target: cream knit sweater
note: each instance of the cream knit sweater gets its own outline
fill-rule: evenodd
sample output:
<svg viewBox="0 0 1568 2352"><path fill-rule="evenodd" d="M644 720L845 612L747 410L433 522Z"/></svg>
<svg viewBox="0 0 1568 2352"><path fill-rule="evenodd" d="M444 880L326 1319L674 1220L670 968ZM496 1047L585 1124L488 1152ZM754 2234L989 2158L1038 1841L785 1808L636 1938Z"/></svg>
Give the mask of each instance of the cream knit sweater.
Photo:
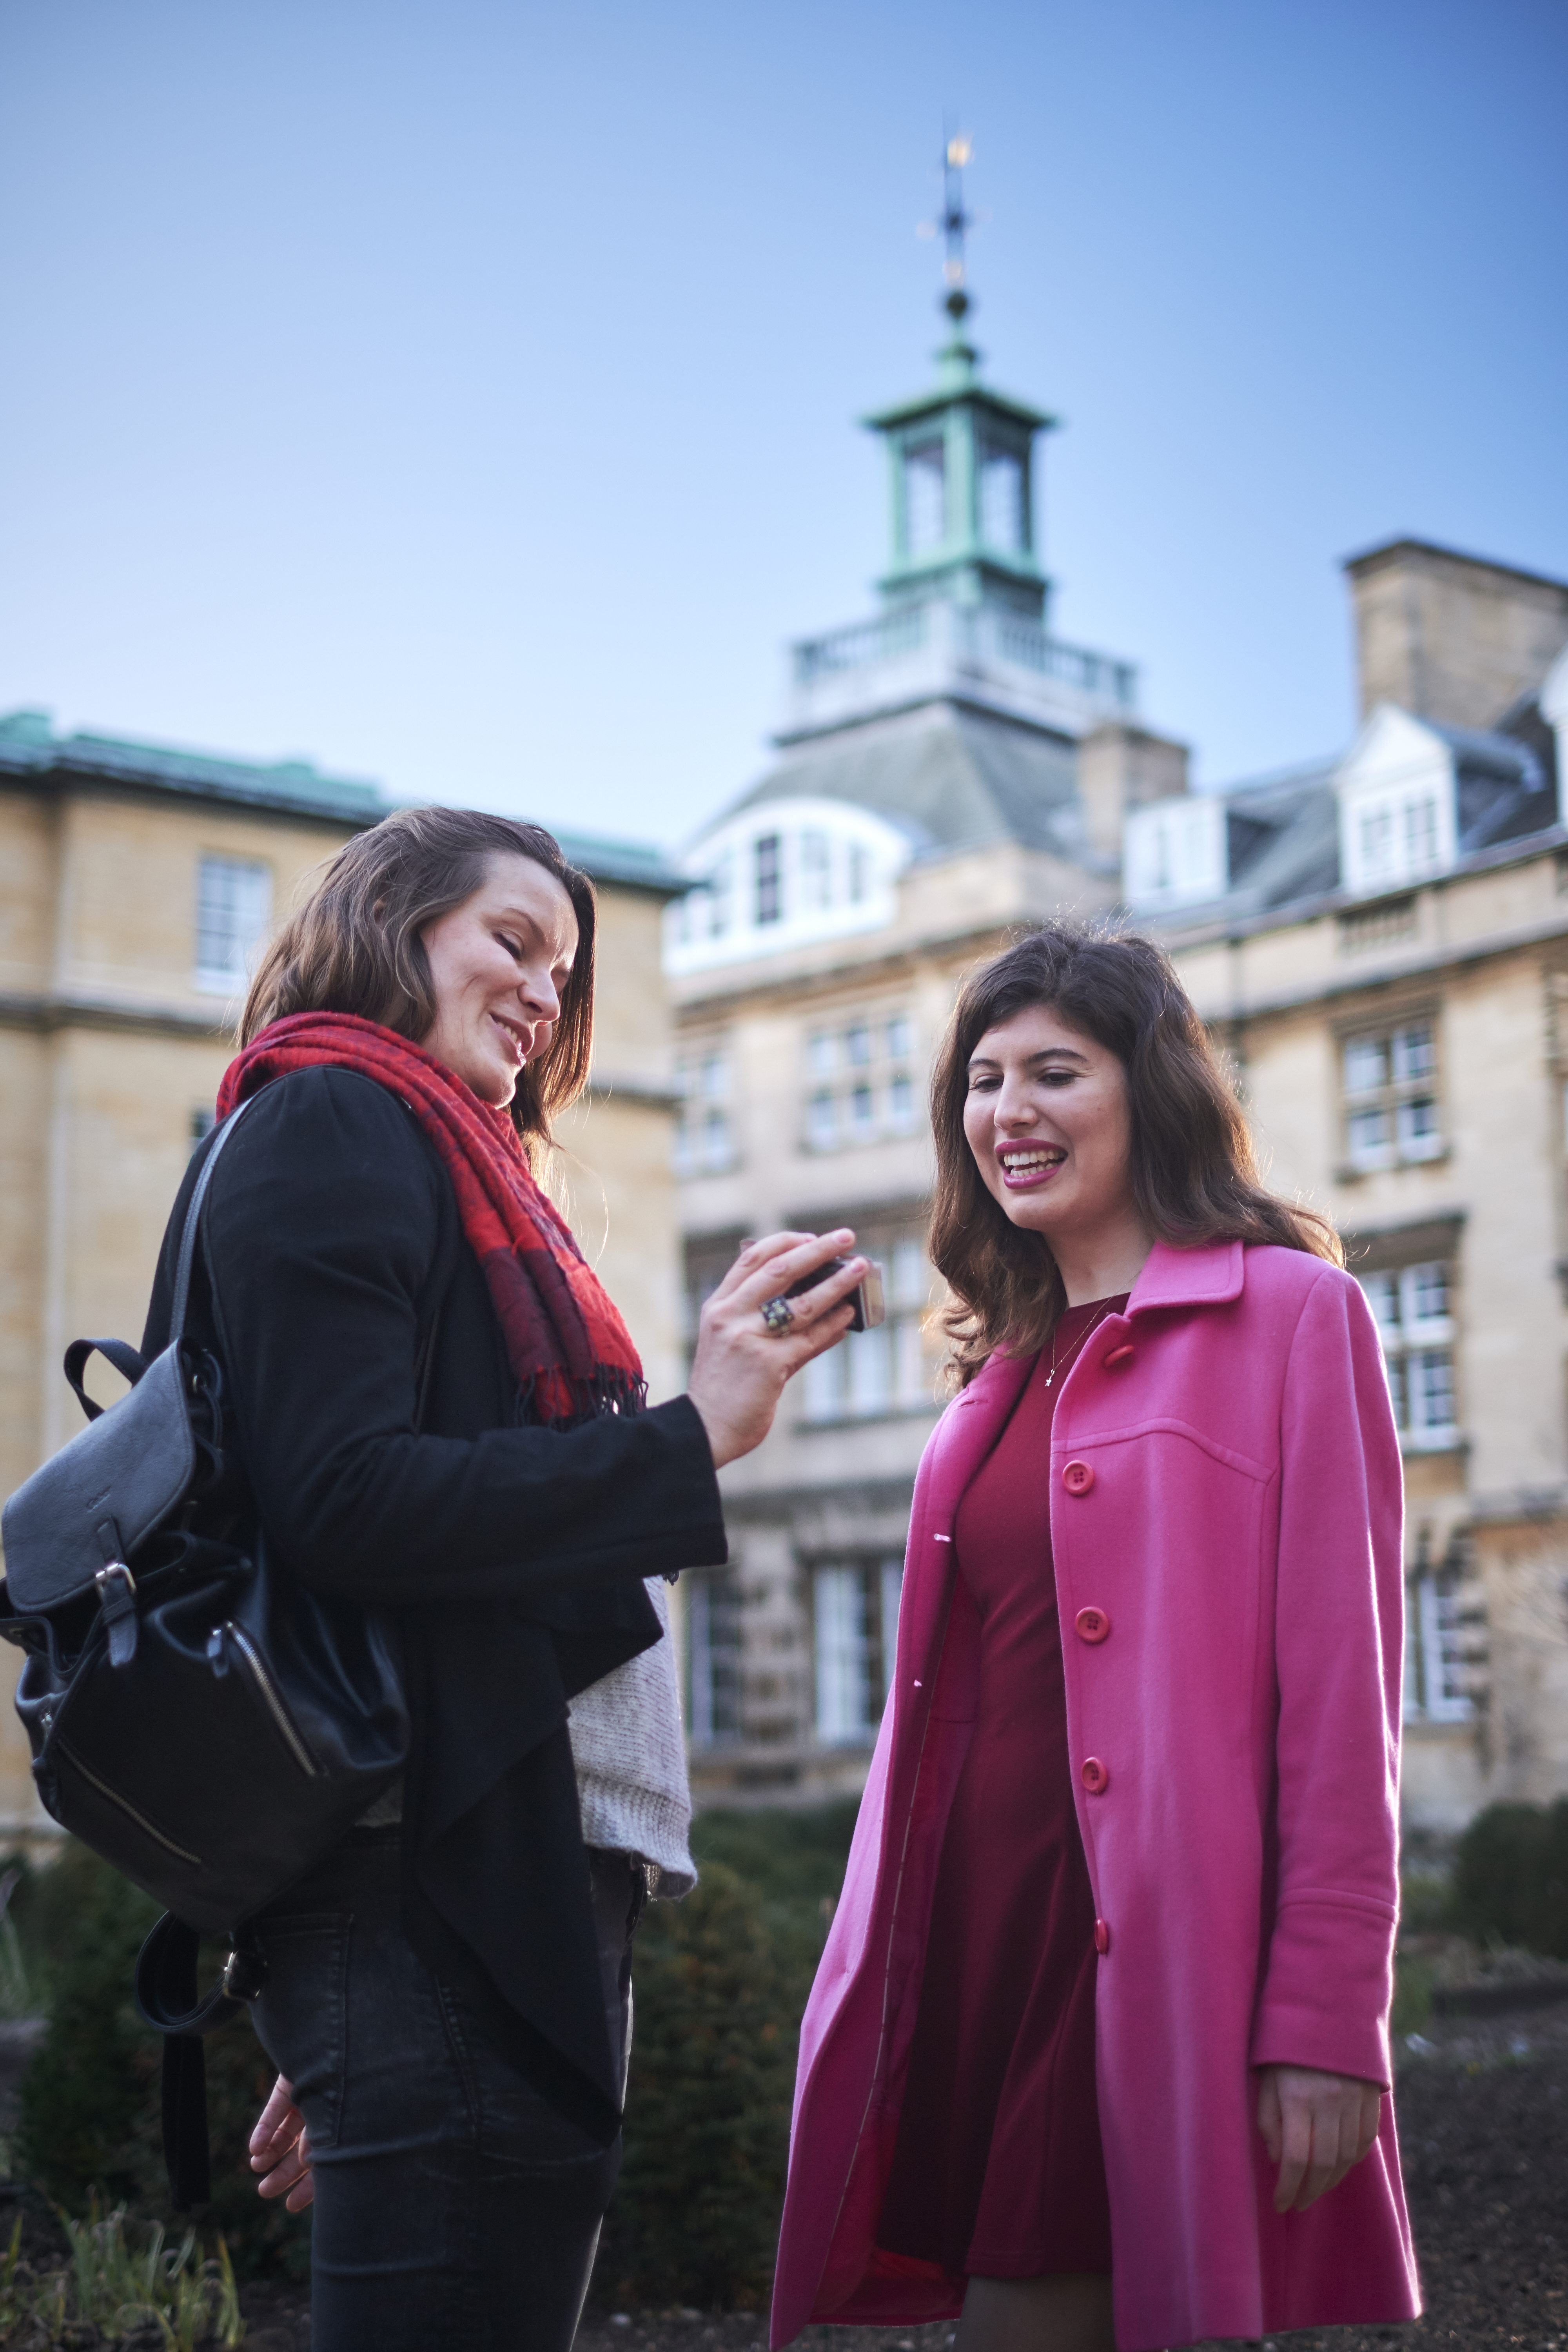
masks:
<svg viewBox="0 0 1568 2352"><path fill-rule="evenodd" d="M655 1867L651 1890L656 1896L679 1897L693 1888L698 1875L688 1846L691 1810L682 1733L675 1650L669 1629L668 1587L661 1576L645 1580L666 1638L579 1693L570 1705L569 1734L577 1781L584 1841L588 1846L636 1854Z"/></svg>

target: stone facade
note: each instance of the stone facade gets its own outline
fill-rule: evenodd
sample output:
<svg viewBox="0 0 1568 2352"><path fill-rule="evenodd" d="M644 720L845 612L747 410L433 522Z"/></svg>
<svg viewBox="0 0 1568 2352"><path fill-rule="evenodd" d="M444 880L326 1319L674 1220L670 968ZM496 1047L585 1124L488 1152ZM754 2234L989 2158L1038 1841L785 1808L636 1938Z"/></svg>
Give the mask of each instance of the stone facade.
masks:
<svg viewBox="0 0 1568 2352"><path fill-rule="evenodd" d="M693 893L671 917L668 959L677 1005L689 1318L747 1232L848 1222L888 1269L890 1335L847 1341L841 1367L795 1382L768 1444L722 1476L733 1549L727 1570L687 1580L694 1781L711 1796L788 1800L858 1784L885 1692L912 1475L940 1405L933 1286L921 1246L931 1171L925 1105L931 1060L963 973L1031 921L1057 913L1116 913L1163 936L1236 1076L1271 1183L1333 1218L1380 1321L1405 1454L1408 1527L1406 1825L1446 1836L1488 1801L1568 1792L1568 842L1558 789L1568 772L1568 585L1404 541L1350 563L1366 723L1346 754L1211 795L1188 792L1185 750L1143 726L1129 665L1028 648L1047 686L1032 688L1005 612L952 603L911 625L907 604L799 647L778 762L693 845ZM854 902L852 830L875 818L865 896Z"/></svg>
<svg viewBox="0 0 1568 2352"><path fill-rule="evenodd" d="M380 793L293 768L279 771L84 739L57 741L37 713L0 721L0 1493L8 1493L79 1426L79 1412L59 1370L65 1345L82 1333L140 1337L157 1248L193 1143L209 1122L238 1006L218 973L205 971L226 879L239 876L239 917L284 908L311 871L353 832L385 813ZM600 908L598 1016L591 1091L564 1121L552 1180L643 1350L656 1396L680 1383L679 1283L670 1155L670 1023L660 968L660 913L676 880L657 856L634 845L572 839L563 845L595 876ZM32 1790L26 1739L8 1705L0 1705L0 1837L47 1828ZM10 1695L18 1654L0 1649L1 1697Z"/></svg>

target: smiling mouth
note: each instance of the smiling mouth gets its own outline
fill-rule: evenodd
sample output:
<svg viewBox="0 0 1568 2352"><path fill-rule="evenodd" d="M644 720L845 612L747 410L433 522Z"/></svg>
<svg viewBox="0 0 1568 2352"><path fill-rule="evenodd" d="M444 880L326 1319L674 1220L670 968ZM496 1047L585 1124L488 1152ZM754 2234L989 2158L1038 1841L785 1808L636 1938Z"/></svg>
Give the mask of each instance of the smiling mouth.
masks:
<svg viewBox="0 0 1568 2352"><path fill-rule="evenodd" d="M1019 1188L1046 1181L1066 1160L1066 1150L1058 1147L1027 1146L1009 1148L998 1153L1004 1181L1010 1188Z"/></svg>
<svg viewBox="0 0 1568 2352"><path fill-rule="evenodd" d="M527 1051L531 1040L520 1027L499 1014L491 1013L492 1022L502 1034L520 1065L525 1062Z"/></svg>

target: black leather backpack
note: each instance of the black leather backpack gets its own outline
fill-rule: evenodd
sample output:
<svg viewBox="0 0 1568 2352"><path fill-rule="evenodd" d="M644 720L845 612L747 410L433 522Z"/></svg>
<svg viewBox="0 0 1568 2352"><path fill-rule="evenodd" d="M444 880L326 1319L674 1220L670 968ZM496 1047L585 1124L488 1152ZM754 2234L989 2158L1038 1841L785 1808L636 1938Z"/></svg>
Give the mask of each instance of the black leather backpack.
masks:
<svg viewBox="0 0 1568 2352"><path fill-rule="evenodd" d="M0 1587L0 1633L26 1652L16 1695L41 1801L53 1818L169 1909L144 1951L137 1989L147 2021L188 2042L165 2047L165 2135L177 2207L206 2195L205 2106L198 2134L191 2103L202 2074L200 2034L260 1987L243 1932L245 1921L331 1848L404 1768L410 1728L392 1622L353 1603L324 1601L272 1564L226 1431L225 1381L218 1359L184 1333L204 1204L216 1163L247 1107L240 1106L210 1143L182 1230L168 1346L150 1362L121 1340L76 1340L64 1367L90 1423L8 1498L3 1513L5 1577ZM234 1947L222 1988L195 2001L197 1931L227 1937ZM96 1349L133 1384L108 1411L86 1396L82 1373Z"/></svg>

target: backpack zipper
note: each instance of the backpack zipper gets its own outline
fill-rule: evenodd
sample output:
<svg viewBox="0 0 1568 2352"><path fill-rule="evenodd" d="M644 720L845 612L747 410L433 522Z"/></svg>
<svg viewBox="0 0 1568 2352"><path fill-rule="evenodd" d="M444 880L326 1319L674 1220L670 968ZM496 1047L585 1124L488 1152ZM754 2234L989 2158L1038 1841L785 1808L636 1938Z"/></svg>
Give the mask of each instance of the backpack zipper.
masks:
<svg viewBox="0 0 1568 2352"><path fill-rule="evenodd" d="M61 1740L58 1743L60 1753L75 1771L106 1800L132 1820L146 1835L176 1858L195 1867L205 1867L201 1856L183 1847L155 1827L152 1822L119 1792L100 1779L67 1743Z"/></svg>
<svg viewBox="0 0 1568 2352"><path fill-rule="evenodd" d="M300 1769L310 1777L321 1777L321 1768L300 1736L256 1646L235 1621L225 1621L223 1631L232 1638L245 1660L282 1738Z"/></svg>

